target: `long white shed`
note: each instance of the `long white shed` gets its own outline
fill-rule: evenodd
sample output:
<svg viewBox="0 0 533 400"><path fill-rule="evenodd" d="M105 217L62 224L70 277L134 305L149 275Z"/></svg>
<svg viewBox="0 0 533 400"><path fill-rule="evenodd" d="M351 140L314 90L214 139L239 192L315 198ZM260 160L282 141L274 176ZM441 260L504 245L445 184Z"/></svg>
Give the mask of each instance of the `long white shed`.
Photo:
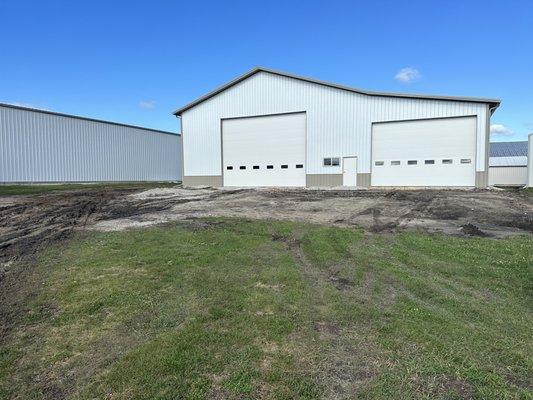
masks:
<svg viewBox="0 0 533 400"><path fill-rule="evenodd" d="M174 133L117 123L0 103L0 183L75 182L150 181L180 181L182 177L182 151L181 136Z"/></svg>

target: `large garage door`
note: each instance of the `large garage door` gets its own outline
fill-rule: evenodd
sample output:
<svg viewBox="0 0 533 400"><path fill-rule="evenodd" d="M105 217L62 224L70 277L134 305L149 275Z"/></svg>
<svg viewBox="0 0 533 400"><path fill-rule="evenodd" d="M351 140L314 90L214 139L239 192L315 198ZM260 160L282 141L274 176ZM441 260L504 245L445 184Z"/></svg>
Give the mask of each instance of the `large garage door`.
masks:
<svg viewBox="0 0 533 400"><path fill-rule="evenodd" d="M372 130L372 167L371 186L475 186L476 122L476 117L461 117L397 122L374 123Z"/></svg>
<svg viewBox="0 0 533 400"><path fill-rule="evenodd" d="M306 120L305 113L288 114L230 119L223 120L222 125L223 165L223 172L224 186L305 186L306 178L305 154Z"/></svg>

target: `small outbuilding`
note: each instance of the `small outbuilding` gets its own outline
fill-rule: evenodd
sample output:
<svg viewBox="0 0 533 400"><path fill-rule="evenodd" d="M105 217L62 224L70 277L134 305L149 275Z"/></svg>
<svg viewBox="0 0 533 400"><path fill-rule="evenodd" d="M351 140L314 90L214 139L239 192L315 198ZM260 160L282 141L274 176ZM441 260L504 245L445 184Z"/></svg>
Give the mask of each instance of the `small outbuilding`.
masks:
<svg viewBox="0 0 533 400"><path fill-rule="evenodd" d="M182 119L184 185L234 186L347 187L487 187L489 174L489 119L501 102L496 99L373 92L261 68L256 68L176 111L175 115Z"/></svg>

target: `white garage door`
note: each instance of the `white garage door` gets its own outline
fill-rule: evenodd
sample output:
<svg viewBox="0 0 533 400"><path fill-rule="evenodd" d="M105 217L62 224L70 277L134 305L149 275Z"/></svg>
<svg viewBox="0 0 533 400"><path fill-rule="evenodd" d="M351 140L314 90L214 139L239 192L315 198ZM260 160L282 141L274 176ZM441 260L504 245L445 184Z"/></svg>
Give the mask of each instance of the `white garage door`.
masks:
<svg viewBox="0 0 533 400"><path fill-rule="evenodd" d="M476 122L476 117L461 117L398 122L374 123L372 130L372 165L371 186L475 186Z"/></svg>
<svg viewBox="0 0 533 400"><path fill-rule="evenodd" d="M223 173L224 186L305 186L306 180L305 152L306 120L305 113L297 113L293 114L275 115L244 118L226 119L222 121Z"/></svg>

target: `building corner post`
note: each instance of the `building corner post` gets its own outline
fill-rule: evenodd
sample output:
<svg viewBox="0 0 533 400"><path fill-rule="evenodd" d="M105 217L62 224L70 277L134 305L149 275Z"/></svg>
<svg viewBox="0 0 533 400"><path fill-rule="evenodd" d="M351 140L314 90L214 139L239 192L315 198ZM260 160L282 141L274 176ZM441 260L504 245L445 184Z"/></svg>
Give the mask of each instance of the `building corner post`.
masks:
<svg viewBox="0 0 533 400"><path fill-rule="evenodd" d="M528 134L528 144L527 165L527 180L526 187L531 188L533 187L533 133Z"/></svg>

